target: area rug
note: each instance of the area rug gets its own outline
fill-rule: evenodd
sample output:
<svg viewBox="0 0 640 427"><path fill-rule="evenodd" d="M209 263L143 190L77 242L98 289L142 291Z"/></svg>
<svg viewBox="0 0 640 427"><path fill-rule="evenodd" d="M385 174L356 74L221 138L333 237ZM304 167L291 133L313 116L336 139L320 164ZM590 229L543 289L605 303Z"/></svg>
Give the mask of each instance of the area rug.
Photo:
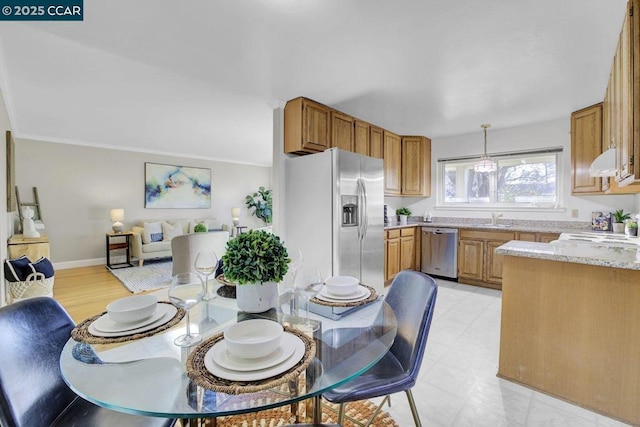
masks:
<svg viewBox="0 0 640 427"><path fill-rule="evenodd" d="M113 269L109 269L112 274L130 291L135 293L169 287L172 279L172 260L163 260L161 261L146 261L142 267L137 266L133 267Z"/></svg>
<svg viewBox="0 0 640 427"><path fill-rule="evenodd" d="M273 427L294 424L296 418L291 414L289 405L268 410L234 416L222 417L217 418L215 423L206 424L218 427ZM352 402L347 404L343 426L346 427L359 427L358 422L366 422L375 412L376 406L373 402L366 400ZM323 401L322 423L337 423L337 414L339 405ZM380 411L371 425L375 427L399 427L395 421L389 414L384 411ZM303 412L304 405L301 402L300 406Z"/></svg>

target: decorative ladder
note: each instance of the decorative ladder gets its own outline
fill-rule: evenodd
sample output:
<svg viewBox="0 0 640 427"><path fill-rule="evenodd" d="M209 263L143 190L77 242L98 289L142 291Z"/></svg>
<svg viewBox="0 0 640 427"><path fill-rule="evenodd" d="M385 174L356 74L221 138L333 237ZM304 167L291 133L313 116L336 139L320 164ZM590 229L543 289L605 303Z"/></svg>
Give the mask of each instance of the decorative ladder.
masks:
<svg viewBox="0 0 640 427"><path fill-rule="evenodd" d="M17 203L20 227L20 232L23 233L23 222L24 218L23 216L22 207L29 206L34 208L35 214L33 219L42 223L43 219L41 212L39 200L37 187L33 187L34 198L34 202L30 203L26 202L24 204L21 200L19 191L18 186L15 186L16 201Z"/></svg>

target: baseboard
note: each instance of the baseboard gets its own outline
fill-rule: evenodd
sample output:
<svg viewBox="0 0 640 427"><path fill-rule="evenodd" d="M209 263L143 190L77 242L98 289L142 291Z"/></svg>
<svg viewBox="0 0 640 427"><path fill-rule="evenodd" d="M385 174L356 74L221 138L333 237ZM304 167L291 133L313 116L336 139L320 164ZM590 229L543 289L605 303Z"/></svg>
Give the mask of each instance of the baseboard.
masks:
<svg viewBox="0 0 640 427"><path fill-rule="evenodd" d="M57 262L53 263L54 269L59 270L91 266L100 265L106 265L106 258L95 258L97 259L92 259L72 261L62 262Z"/></svg>

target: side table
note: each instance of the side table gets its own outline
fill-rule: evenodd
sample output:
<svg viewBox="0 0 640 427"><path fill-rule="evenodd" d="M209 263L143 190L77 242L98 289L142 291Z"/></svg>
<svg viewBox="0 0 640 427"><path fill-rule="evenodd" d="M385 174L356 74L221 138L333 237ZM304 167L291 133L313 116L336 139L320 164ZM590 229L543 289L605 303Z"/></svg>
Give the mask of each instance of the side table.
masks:
<svg viewBox="0 0 640 427"><path fill-rule="evenodd" d="M25 255L33 262L42 257L50 258L50 249L48 237L43 234L37 238L27 238L20 234L14 234L8 240L8 257L11 259L19 258L20 256Z"/></svg>
<svg viewBox="0 0 640 427"><path fill-rule="evenodd" d="M122 232L116 233L112 232L110 233L106 233L106 264L107 268L113 269L130 267L134 266L131 262L130 239L133 234L132 232ZM111 251L120 250L125 248L126 252L126 262L116 263L112 264L111 257Z"/></svg>

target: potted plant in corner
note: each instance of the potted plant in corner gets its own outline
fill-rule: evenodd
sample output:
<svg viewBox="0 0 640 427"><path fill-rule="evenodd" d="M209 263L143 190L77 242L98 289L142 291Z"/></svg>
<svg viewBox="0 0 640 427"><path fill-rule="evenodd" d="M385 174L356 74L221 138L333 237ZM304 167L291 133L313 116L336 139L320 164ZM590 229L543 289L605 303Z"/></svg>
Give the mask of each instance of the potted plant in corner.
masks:
<svg viewBox="0 0 640 427"><path fill-rule="evenodd" d="M638 224L636 220L630 218L626 220L625 221L625 226L624 231L627 236L634 236L634 237L638 235Z"/></svg>
<svg viewBox="0 0 640 427"><path fill-rule="evenodd" d="M272 222L272 190L267 190L264 186L260 186L258 191L253 193L252 195L247 195L245 199L245 203L248 209L254 208L253 214L257 217L264 221L267 226Z"/></svg>
<svg viewBox="0 0 640 427"><path fill-rule="evenodd" d="M246 312L253 313L264 312L276 306L278 295L277 283L282 281L288 270L288 265L290 261L287 250L277 235L261 230L254 230L239 235L227 242L226 253L222 256L224 273L227 280L236 283L236 301L239 309Z"/></svg>
<svg viewBox="0 0 640 427"><path fill-rule="evenodd" d="M629 213L624 213L623 209L619 209L611 214L613 220L612 227L614 233L624 233L625 229L624 221L631 217Z"/></svg>
<svg viewBox="0 0 640 427"><path fill-rule="evenodd" d="M396 210L396 215L398 215L398 218L401 225L406 225L408 217L411 215L411 211L406 207L402 207Z"/></svg>

